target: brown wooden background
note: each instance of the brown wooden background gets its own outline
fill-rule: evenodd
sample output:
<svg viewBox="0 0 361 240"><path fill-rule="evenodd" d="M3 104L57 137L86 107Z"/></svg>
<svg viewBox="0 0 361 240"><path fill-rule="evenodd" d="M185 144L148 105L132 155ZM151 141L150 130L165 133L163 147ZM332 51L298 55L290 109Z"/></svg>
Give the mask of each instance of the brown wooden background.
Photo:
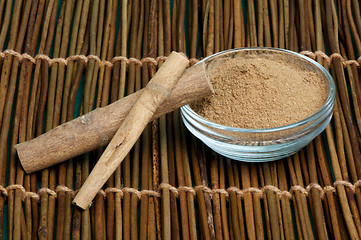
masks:
<svg viewBox="0 0 361 240"><path fill-rule="evenodd" d="M0 0L0 72L0 238L19 239L105 239L197 239L292 239L361 238L361 194L360 190L361 168L360 61L356 61L361 51L361 29L360 0L188 0ZM190 135L181 122L178 111L152 122L129 155L97 196L89 210L81 211L72 207L71 202L75 190L80 188L103 150L99 149L56 166L31 175L24 174L12 145L30 139L96 107L101 107L139 89L147 83L163 60L158 57L158 64L145 63L141 66L123 61L111 61L116 56L141 59L147 57L168 56L172 50L186 52L189 58L201 58L226 49L247 46L261 46L285 48L305 54L325 66L331 73L337 85L337 96L333 120L324 133L299 153L289 158L272 163L252 164L229 160L215 154ZM96 55L99 59L63 61L72 55ZM155 190L148 193L140 190Z"/></svg>

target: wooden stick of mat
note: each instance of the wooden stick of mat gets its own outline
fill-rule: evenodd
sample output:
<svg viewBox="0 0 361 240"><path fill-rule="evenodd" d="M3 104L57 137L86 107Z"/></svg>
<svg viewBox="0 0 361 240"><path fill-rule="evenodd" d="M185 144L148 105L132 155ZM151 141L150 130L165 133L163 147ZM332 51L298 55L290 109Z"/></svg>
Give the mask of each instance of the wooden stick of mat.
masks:
<svg viewBox="0 0 361 240"><path fill-rule="evenodd" d="M168 157L167 144L167 137L166 120L166 116L164 115L159 118L159 146L160 168L160 178L162 183L169 183ZM157 226L158 235L160 233L159 239L171 239L171 218L170 197L170 193L168 189L162 189L161 208L160 212L161 214L161 224ZM165 30L167 19L165 18L166 14L164 12L165 7L163 7L164 4L162 0L159 1L158 16L158 55L164 56L166 41L165 43L166 35ZM161 67L164 62L160 61L157 67ZM158 227L160 229L158 232Z"/></svg>
<svg viewBox="0 0 361 240"><path fill-rule="evenodd" d="M150 142L148 144L151 156L150 160L148 167L148 188L144 188L146 189L153 190L159 187L159 146L158 142L159 136L159 124L158 119L152 121L149 125L149 136ZM150 1L149 9L147 33L148 33L147 51L148 57L156 58L157 54L158 46L158 32L157 34L158 16L157 12L158 10L158 4L157 0L152 0L154 1ZM147 230L149 239L156 239L157 229L156 231L159 221L159 198L149 197L148 202L148 228ZM153 64L148 64L149 80L155 75L156 70L156 66ZM184 44L185 46L185 39L183 39Z"/></svg>
<svg viewBox="0 0 361 240"><path fill-rule="evenodd" d="M25 141L28 121L27 116L30 89L31 75L26 74L33 66L27 61L22 61L21 68L19 71L19 86L24 84L22 95L22 101L19 102L20 114L19 130L17 138L19 142ZM26 198L24 206L25 210L26 224L24 227L22 220L23 218L25 221L22 210L22 192L19 190L15 190L14 215L14 225L17 221L21 224L14 226L14 237L22 235L26 232L26 237L23 239L31 239L31 203L30 198ZM35 11L38 9L33 0L32 4L28 3L24 4L24 11L21 26L19 30L19 35L26 31L27 21L28 20L29 27L27 31L25 43L25 52L32 54L31 43L35 37L36 40L39 32L39 27L35 28L36 18ZM23 169L18 164L16 172L16 184L24 185L25 188L28 192L30 189L30 180L29 176L25 177ZM12 147L12 154L16 155L15 151ZM19 47L20 49L22 44L19 39Z"/></svg>
<svg viewBox="0 0 361 240"><path fill-rule="evenodd" d="M148 124L143 131L141 138L141 150L140 165L136 167L138 167L138 171L141 177L140 185L142 190L149 190L149 174L150 176L149 168L151 161L151 124ZM148 236L148 229L150 224L149 217L149 197L146 195L142 195L140 198L140 216L139 239L146 239ZM144 40L142 45L143 53L142 57L148 57L148 46L151 40L151 37L149 33L151 24L149 20L150 18L150 1L145 1L144 8L144 27L143 34ZM150 80L150 75L151 69L150 64L146 63L142 67L141 76L142 74L141 83L144 88L148 84ZM131 232L131 236L138 236L138 231L136 234L133 227L133 231ZM132 170L135 170L134 165ZM132 195L132 202L134 198Z"/></svg>
<svg viewBox="0 0 361 240"><path fill-rule="evenodd" d="M138 226L137 222L138 204L138 199L135 194L125 193L123 197L123 210L123 217L124 239L130 238L137 239L138 237ZM141 148L142 144L139 138L136 144L135 144L132 156L132 158L129 153L122 164L123 178L123 187L133 187L138 188L139 184L139 175L140 173L139 168L141 156ZM143 40L145 20L145 5L144 0L139 2L139 20L138 29L135 48L135 56L138 60L142 58L143 43L144 39ZM129 65L128 73L128 90L127 94L131 94L140 89L142 80L142 73L143 71L141 65L136 65L134 71L135 80L131 80L131 71L133 71ZM130 43L130 53L132 53L131 47L134 47ZM133 85L130 89L129 86L132 84ZM132 18L135 18L133 13ZM137 2L133 2L133 6L134 4ZM132 19L132 25L134 22ZM126 71L125 67L123 71Z"/></svg>
<svg viewBox="0 0 361 240"><path fill-rule="evenodd" d="M223 239L223 235L221 217L221 213L222 215L221 209L220 194L217 193L212 196L213 213L214 215L214 220L215 238L218 239ZM212 189L218 189L219 187L219 181L218 168L219 164L217 159L217 155L214 151L210 151L209 157L211 162L210 166L211 176L211 183Z"/></svg>
<svg viewBox="0 0 361 240"><path fill-rule="evenodd" d="M119 45L117 42L116 46L120 48L119 49L120 55L116 51L115 55L117 56L121 55L126 57L127 47L127 11L126 7L127 1L122 0L121 5L121 25L119 28L119 32L118 36L123 36L121 38L119 37ZM120 193L115 193L115 239L119 240L122 239L123 230L122 207L121 198ZM119 88L120 82L125 82L126 74L126 64L122 62L119 66L120 72L120 78L116 78L113 70L113 81L116 81L116 85L117 87L114 91L117 98L118 99L123 97L123 95L119 95ZM115 172L115 184L116 189L121 187L121 167L119 166ZM112 103L114 101L111 99ZM112 88L113 91L113 85Z"/></svg>
<svg viewBox="0 0 361 240"><path fill-rule="evenodd" d="M12 71L10 73L10 83L14 82L13 88L9 88L8 96L12 96L12 99L16 99L16 104L10 99L4 109L4 123L9 122L5 117L10 118L13 106L16 106L15 111L13 124L11 128L12 130L11 147L21 140L19 135L23 135L22 139L24 139L24 135L19 133L20 126L21 124L21 133L23 133L24 125L24 119L26 124L26 118L23 117L23 102L25 98L24 95L28 89L24 88L27 84L26 78L20 78L17 81L17 76L24 73L26 69L26 62L20 63L20 59L14 58ZM9 191L8 205L9 203L9 240L16 236L16 237L20 238L22 231L26 231L26 228L22 228L21 215L22 217L23 211L15 208L16 205L22 204L21 199L19 196L19 190ZM16 44L15 50L19 50L23 44L24 40L28 43L31 39L28 32L25 39L25 30L23 26L26 26L30 13L31 4L27 3L23 5L24 9L22 13L21 23L18 32L18 40ZM23 185L23 176L17 171L16 162L16 153L14 148L11 148L10 155L10 159L9 184L14 184L21 181ZM29 20L29 31L33 31L34 27L34 17L32 17L32 25ZM8 135L9 129L9 125L7 128L1 130L1 134L4 134ZM18 85L18 93L16 98L14 94L16 85ZM26 49L27 53L29 52L27 47ZM21 74L20 71L20 65L21 67Z"/></svg>
<svg viewBox="0 0 361 240"><path fill-rule="evenodd" d="M105 151L101 157L86 181L73 201L75 204L83 209L86 209L93 198L109 177L124 158L138 138L146 125L152 117L157 108L166 98L188 64L188 60L179 54L174 52L169 57L162 69L160 69L144 90L138 101L131 110Z"/></svg>
<svg viewBox="0 0 361 240"><path fill-rule="evenodd" d="M185 131L184 126L181 122L179 111L174 111L174 122L175 132L174 130L175 138L175 147L176 159L178 155L179 155L184 175L185 186L192 186L192 180L190 166L189 161L190 163L188 152L186 141ZM188 214L188 219L189 239L196 239L197 237L196 221L195 212L195 200L193 194L187 191L186 196L186 207ZM186 226L183 222L181 226ZM180 150L181 154L177 154ZM180 131L176 131L177 128Z"/></svg>
<svg viewBox="0 0 361 240"><path fill-rule="evenodd" d="M36 62L32 86L32 90L29 104L27 132L27 140L31 139L36 135L41 135L43 128L44 114L46 106L48 87L48 75L49 65L47 61L42 62L39 58ZM47 55L49 54L55 30L56 13L58 4L58 1L54 1L54 3L48 2L47 8L45 11L45 1L41 0L39 3L33 36L38 36L34 33L40 31L41 22L43 22L42 29L43 27L38 54L43 53ZM32 199L32 234L31 239L36 239L38 235L39 217L39 205L37 199ZM36 192L37 190L37 178L36 174L31 174L31 191ZM31 45L32 50L30 55L34 55L36 47L37 39L33 39ZM44 12L44 19L39 15L39 11ZM60 12L60 18L63 18L64 10ZM31 75L32 68L30 68L29 73Z"/></svg>

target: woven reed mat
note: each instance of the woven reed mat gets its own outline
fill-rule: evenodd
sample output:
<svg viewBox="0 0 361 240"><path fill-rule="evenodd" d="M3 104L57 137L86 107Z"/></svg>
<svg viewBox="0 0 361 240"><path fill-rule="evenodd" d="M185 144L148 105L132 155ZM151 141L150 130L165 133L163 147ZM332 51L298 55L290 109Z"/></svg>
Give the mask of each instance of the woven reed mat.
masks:
<svg viewBox="0 0 361 240"><path fill-rule="evenodd" d="M138 239L265 239L328 239L361 239L361 195L360 191L361 167L360 143L361 123L360 105L361 99L360 77L361 27L360 1L309 1L269 0L264 1L166 0L108 0L66 0L0 1L0 239ZM225 49L260 46L284 48L303 54L317 61L331 73L337 85L337 94L333 119L325 131L304 149L289 158L274 162L249 164L223 158L206 147L188 132L181 121L178 110L151 123L129 155L95 198L88 211L82 211L73 207L71 201L95 164L103 149L93 151L54 167L29 175L25 174L17 158L13 145L33 138L69 120L115 101L144 87L172 51L183 52L190 60L190 66L207 56Z"/></svg>

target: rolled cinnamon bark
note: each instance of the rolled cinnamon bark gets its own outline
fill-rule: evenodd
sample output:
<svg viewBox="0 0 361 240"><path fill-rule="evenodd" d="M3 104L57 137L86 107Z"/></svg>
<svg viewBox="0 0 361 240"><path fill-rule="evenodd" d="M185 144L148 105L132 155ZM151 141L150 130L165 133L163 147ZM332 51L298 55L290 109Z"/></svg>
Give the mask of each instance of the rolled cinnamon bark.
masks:
<svg viewBox="0 0 361 240"><path fill-rule="evenodd" d="M114 172L127 155L138 139L152 117L160 105L164 102L186 68L189 62L185 57L173 51L162 66L157 72L144 89L138 100L132 108L117 131L100 158L75 197L73 203L84 210L88 208L90 203L105 183Z"/></svg>
<svg viewBox="0 0 361 240"><path fill-rule="evenodd" d="M105 145L110 141L122 123L124 119L138 99L143 89L103 108L99 108L87 114L65 123L38 137L29 141L15 145L20 161L24 169L28 174L51 166L77 156ZM160 106L151 120L153 120L184 105L212 94L213 90L212 86L207 76L205 64L202 62L190 68L185 71L165 102Z"/></svg>

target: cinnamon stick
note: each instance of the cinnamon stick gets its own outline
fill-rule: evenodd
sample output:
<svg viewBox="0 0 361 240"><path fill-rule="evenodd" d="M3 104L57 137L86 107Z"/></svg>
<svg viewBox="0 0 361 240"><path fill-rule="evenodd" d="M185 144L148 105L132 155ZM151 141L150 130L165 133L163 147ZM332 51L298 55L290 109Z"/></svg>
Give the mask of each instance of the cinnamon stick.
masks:
<svg viewBox="0 0 361 240"><path fill-rule="evenodd" d="M183 57L176 53L172 53L169 58L164 64L165 67L159 71L157 73L144 90L139 99L130 112L103 154L99 161L73 201L77 205L83 209L87 208L90 202L94 197L98 191L124 158L139 137L146 124L151 118L156 109L165 99L173 87L189 62ZM164 78L165 76L169 76L166 85ZM135 119L143 119L140 121L135 121Z"/></svg>
<svg viewBox="0 0 361 240"><path fill-rule="evenodd" d="M17 150L22 165L27 173L33 172L66 160L92 150L100 146L107 144L117 129L123 121L130 109L135 103L143 91L142 90L105 107L97 110L73 120L58 127L35 139L15 146ZM204 64L198 64L184 73L178 83L172 91L167 99L159 108L155 113L152 119L155 119L162 115L188 103L211 94L213 90L205 73Z"/></svg>

